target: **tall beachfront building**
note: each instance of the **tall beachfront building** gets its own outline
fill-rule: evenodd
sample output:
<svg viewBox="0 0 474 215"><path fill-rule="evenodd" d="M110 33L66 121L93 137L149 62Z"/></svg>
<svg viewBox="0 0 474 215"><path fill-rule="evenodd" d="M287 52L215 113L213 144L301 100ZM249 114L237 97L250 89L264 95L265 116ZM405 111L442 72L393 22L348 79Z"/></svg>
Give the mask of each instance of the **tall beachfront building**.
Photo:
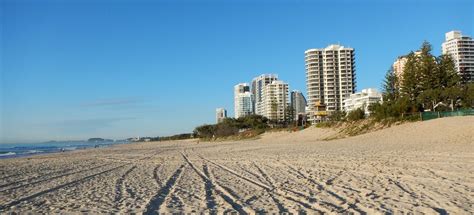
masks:
<svg viewBox="0 0 474 215"><path fill-rule="evenodd" d="M306 81L308 97L309 115L308 121L317 121L315 114L315 105L319 102L326 106L326 110L330 113L343 108L345 99L355 92L356 87L355 64L354 49L345 47L340 45L329 45L328 47L321 49L310 49L305 51Z"/></svg>
<svg viewBox="0 0 474 215"><path fill-rule="evenodd" d="M250 91L250 87L248 83L240 83L234 86L234 114L235 118L237 118L253 114L253 96L251 92Z"/></svg>
<svg viewBox="0 0 474 215"><path fill-rule="evenodd" d="M220 123L224 121L225 118L227 118L227 113L226 109L222 108L217 108L216 111L216 123Z"/></svg>
<svg viewBox="0 0 474 215"><path fill-rule="evenodd" d="M263 114L260 114L266 117L270 120L280 121L280 122L285 120L286 113L288 105L288 84L281 81L275 80L269 84L265 85L262 92L262 110Z"/></svg>
<svg viewBox="0 0 474 215"><path fill-rule="evenodd" d="M254 78L252 81L252 93L254 97L253 109L255 114L262 115L264 115L263 106L263 93L265 86L273 82L274 81L278 80L278 76L275 74L263 74Z"/></svg>
<svg viewBox="0 0 474 215"><path fill-rule="evenodd" d="M293 90L290 94L290 105L292 108L294 113L293 113L295 117L299 114L305 114L305 111L307 104L306 98L304 96L301 92L297 90Z"/></svg>
<svg viewBox="0 0 474 215"><path fill-rule="evenodd" d="M461 76L470 82L474 82L474 41L470 36L462 35L461 31L450 31L445 34L445 42L442 43L442 53L451 55L455 63L456 69Z"/></svg>

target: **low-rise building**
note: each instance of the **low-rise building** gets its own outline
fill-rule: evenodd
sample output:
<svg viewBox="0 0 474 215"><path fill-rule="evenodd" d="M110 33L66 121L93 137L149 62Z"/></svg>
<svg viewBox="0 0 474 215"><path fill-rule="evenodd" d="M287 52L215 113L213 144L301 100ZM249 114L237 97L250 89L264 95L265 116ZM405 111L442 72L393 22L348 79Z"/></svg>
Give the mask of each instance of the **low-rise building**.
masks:
<svg viewBox="0 0 474 215"><path fill-rule="evenodd" d="M382 94L379 92L374 88L367 88L369 89L364 89L360 92L355 93L350 95L348 99L344 100L344 111L349 112L357 109L360 108L364 111L366 115L370 115L369 107L371 104L378 103L382 102Z"/></svg>

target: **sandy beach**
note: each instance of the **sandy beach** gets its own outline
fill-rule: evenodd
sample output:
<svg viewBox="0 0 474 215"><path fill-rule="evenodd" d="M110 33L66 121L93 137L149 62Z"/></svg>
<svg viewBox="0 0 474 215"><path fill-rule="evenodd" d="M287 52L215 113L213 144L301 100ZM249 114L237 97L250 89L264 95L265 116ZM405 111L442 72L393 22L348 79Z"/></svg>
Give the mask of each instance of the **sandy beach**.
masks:
<svg viewBox="0 0 474 215"><path fill-rule="evenodd" d="M311 214L326 213L359 213L380 214L385 213L474 214L474 117L453 117L421 122L409 123L358 136L328 141L320 140L336 132L329 129L311 128L294 133L281 132L264 134L260 139L247 141L199 143L195 140L168 142L153 142L122 145L112 147L0 160L0 212L25 212L48 213L64 212L95 213L144 213L193 212L216 213L232 212L247 213L264 213L299 212Z"/></svg>

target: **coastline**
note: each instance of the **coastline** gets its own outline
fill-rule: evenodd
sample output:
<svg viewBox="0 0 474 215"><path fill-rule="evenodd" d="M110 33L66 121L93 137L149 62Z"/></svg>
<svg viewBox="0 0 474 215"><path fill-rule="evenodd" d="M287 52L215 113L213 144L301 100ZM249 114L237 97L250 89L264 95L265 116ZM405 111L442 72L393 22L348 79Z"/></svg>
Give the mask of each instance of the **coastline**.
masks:
<svg viewBox="0 0 474 215"><path fill-rule="evenodd" d="M290 212L295 213L435 213L442 212L468 214L473 212L470 205L474 204L470 191L474 188L468 179L473 178L474 148L474 117L453 117L421 122L408 123L357 136L327 141L320 140L325 136L334 134L330 129L311 128L296 132L277 132L265 134L256 140L227 141L223 142L197 142L193 140L133 143L95 149L78 150L64 153L46 154L23 158L1 160L0 167L4 170L0 175L0 212L73 213L163 213L223 213L227 212L272 213Z"/></svg>
<svg viewBox="0 0 474 215"><path fill-rule="evenodd" d="M130 144L130 142L106 142L100 143L83 141L79 141L69 142L71 141L63 142L57 142L28 143L12 144L0 144L0 160L5 159L28 157L36 155L67 152L72 151L81 150L93 148L100 148L109 147L115 145L126 144Z"/></svg>

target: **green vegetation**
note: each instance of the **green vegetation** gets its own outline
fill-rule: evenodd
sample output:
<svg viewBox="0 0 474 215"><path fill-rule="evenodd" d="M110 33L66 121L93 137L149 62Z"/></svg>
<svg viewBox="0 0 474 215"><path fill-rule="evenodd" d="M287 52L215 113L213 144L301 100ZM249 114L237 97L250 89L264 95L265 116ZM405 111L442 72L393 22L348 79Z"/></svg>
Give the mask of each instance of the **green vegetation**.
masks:
<svg viewBox="0 0 474 215"><path fill-rule="evenodd" d="M180 140L189 139L193 138L193 134L191 133L182 133L184 134L179 134L170 136L166 136L160 137L159 138L160 141L175 140Z"/></svg>
<svg viewBox="0 0 474 215"><path fill-rule="evenodd" d="M348 121L357 121L365 118L365 114L364 110L363 110L360 108L357 109L352 111L347 114L347 117L346 117Z"/></svg>
<svg viewBox="0 0 474 215"><path fill-rule="evenodd" d="M419 54L411 53L408 55L403 74L399 79L391 69L387 73L383 85L383 103L373 105L369 107L372 113L372 117L379 121L391 118L402 120L415 120L420 118L419 112L430 111L442 111L469 108L474 105L473 95L474 87L473 83L468 83L466 78L458 75L452 58L448 55L443 55L436 57L431 54L431 46L428 42L424 42L421 47Z"/></svg>
<svg viewBox="0 0 474 215"><path fill-rule="evenodd" d="M383 102L368 106L371 115L367 119L363 109L357 109L348 113L341 111L336 111L331 114L326 122L318 123L316 127L337 127L341 131L337 138L341 136L352 136L383 128L406 121L415 121L421 119L421 112L428 111L437 111L456 110L474 107L474 84L468 82L467 77L460 76L457 72L452 58L448 55L443 55L436 57L431 54L431 46L428 42L424 42L416 54L412 52L406 56L407 60L402 76L398 77L391 68L387 72L382 86ZM229 118L218 124L198 126L194 131L195 137L206 139L237 139L253 137L262 133L269 129L287 128L294 124L297 117L290 106L285 112L285 120L281 122L268 119L262 116L254 115L243 117L237 119ZM273 103L271 108L276 110L277 104Z"/></svg>
<svg viewBox="0 0 474 215"><path fill-rule="evenodd" d="M296 120L292 113L293 113L293 109L288 109L287 114L285 114L285 121L274 121L270 120L263 116L259 115L252 115L241 117L237 119L231 118L226 118L223 122L216 124L206 125L202 125L195 128L194 132L194 136L206 140L237 140L244 139L253 138L267 131L295 131L301 129L295 126Z"/></svg>
<svg viewBox="0 0 474 215"><path fill-rule="evenodd" d="M194 131L195 136L200 138L207 139L213 139L234 136L239 136L239 133L243 137L252 137L260 134L264 132L268 127L268 118L258 115L248 115L250 116L241 117L237 119L231 118L226 118L223 122L216 124L208 125L204 125L196 127Z"/></svg>
<svg viewBox="0 0 474 215"><path fill-rule="evenodd" d="M194 134L192 133L181 133L183 134L178 134L170 136L166 136L148 137L142 137L138 140L141 141L162 141L175 140L179 140L190 139L194 137Z"/></svg>
<svg viewBox="0 0 474 215"><path fill-rule="evenodd" d="M333 127L339 127L343 125L344 124L350 123L365 119L365 112L360 108L356 109L347 113L344 111L335 111L330 115L328 116L328 120L324 122L316 123L316 127L322 128Z"/></svg>
<svg viewBox="0 0 474 215"><path fill-rule="evenodd" d="M427 111L450 111L470 108L474 106L474 83L468 83L467 78L459 75L456 70L452 58L448 55L443 55L436 57L431 54L431 45L425 41L421 47L420 52L416 54L412 52L408 55L403 74L400 78L394 73L393 68L387 71L382 87L383 99L383 103L379 103L369 106L370 117L364 119L364 112L360 109L347 113L339 111L334 112L328 118L329 121L317 124L317 127L327 127L338 128L339 133L327 139L332 139L357 135L380 129L408 121L414 121L421 120L422 112Z"/></svg>

